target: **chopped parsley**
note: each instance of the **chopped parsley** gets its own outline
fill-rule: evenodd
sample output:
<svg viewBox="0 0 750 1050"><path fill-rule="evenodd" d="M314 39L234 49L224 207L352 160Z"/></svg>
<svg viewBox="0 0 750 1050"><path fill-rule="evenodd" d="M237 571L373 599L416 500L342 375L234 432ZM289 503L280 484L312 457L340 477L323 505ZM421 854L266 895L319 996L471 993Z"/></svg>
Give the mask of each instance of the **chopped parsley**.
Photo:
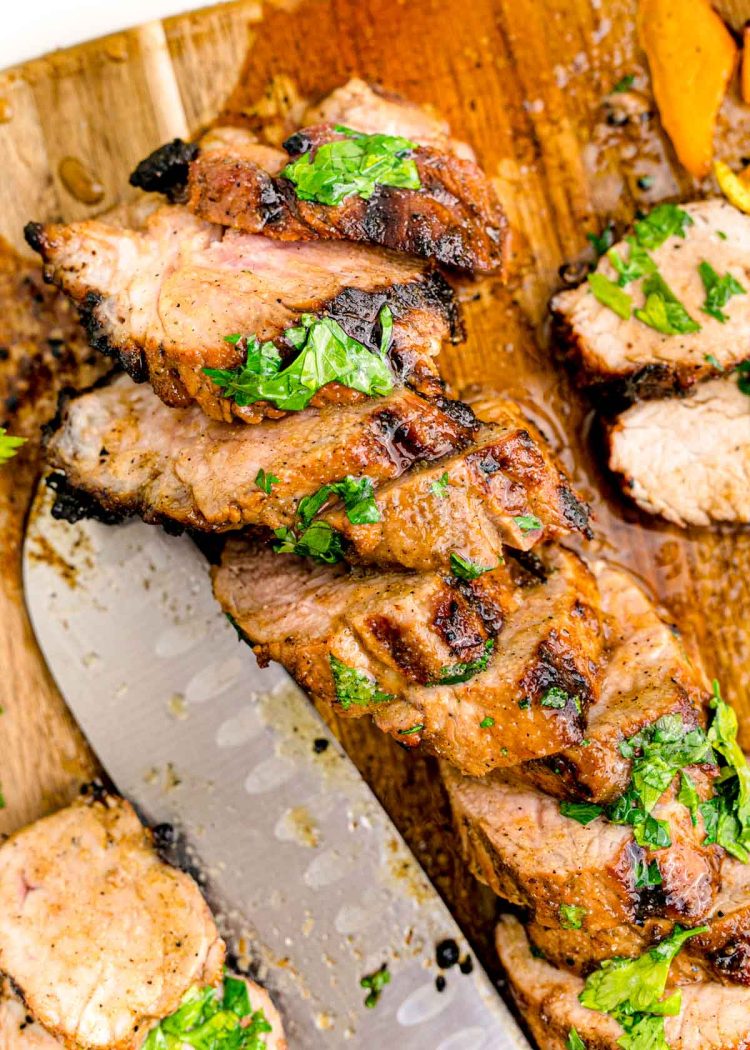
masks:
<svg viewBox="0 0 750 1050"><path fill-rule="evenodd" d="M644 307L635 310L636 318L655 330L666 335L685 334L699 331L701 327L688 313L684 306L677 298L659 273L654 272L643 282L643 291L646 298Z"/></svg>
<svg viewBox="0 0 750 1050"><path fill-rule="evenodd" d="M260 467L255 479L255 484L263 491L267 494L271 494L272 486L279 483L280 479L276 476L272 474L268 474Z"/></svg>
<svg viewBox="0 0 750 1050"><path fill-rule="evenodd" d="M276 553L288 553L303 557L309 557L326 564L334 564L343 558L343 547L340 534L326 521L313 521L309 526L298 532L287 526L278 527L274 531L277 541L272 547Z"/></svg>
<svg viewBox="0 0 750 1050"><path fill-rule="evenodd" d="M599 235L590 232L585 235L592 245L598 257L601 257L613 245L615 236L614 226L612 222L609 222Z"/></svg>
<svg viewBox="0 0 750 1050"><path fill-rule="evenodd" d="M675 204L665 203L656 206L645 216L634 224L635 237L639 246L648 250L652 250L660 246L671 236L678 236L684 238L686 227L693 225L693 221L689 214Z"/></svg>
<svg viewBox="0 0 750 1050"><path fill-rule="evenodd" d="M656 887L661 885L663 880L656 859L649 863L642 857L637 857L634 863L634 884L636 889L640 889Z"/></svg>
<svg viewBox="0 0 750 1050"><path fill-rule="evenodd" d="M388 702L394 699L393 694L388 694L380 690L375 679L361 671L345 664L331 653L329 659L337 701L339 702L343 710L348 710L352 705L363 706Z"/></svg>
<svg viewBox="0 0 750 1050"><path fill-rule="evenodd" d="M594 803L582 802L561 801L559 806L561 814L575 820L582 825L585 826L597 819L603 812L603 807Z"/></svg>
<svg viewBox="0 0 750 1050"><path fill-rule="evenodd" d="M531 701L529 697L525 697L518 701L518 705L520 709L529 709L531 706Z"/></svg>
<svg viewBox="0 0 750 1050"><path fill-rule="evenodd" d="M293 183L298 198L331 206L337 205L353 194L368 201L380 185L418 190L422 187L413 152L417 147L415 143L403 137L384 134L365 134L337 124L333 130L344 137L319 146L313 151L303 153L282 170L281 176Z"/></svg>
<svg viewBox="0 0 750 1050"><path fill-rule="evenodd" d="M543 529L543 525L542 521L534 515L522 515L512 518L523 534Z"/></svg>
<svg viewBox="0 0 750 1050"><path fill-rule="evenodd" d="M680 774L680 787L677 796L677 800L689 810L694 827L697 823L697 816L700 800L695 785L689 775L683 770Z"/></svg>
<svg viewBox="0 0 750 1050"><path fill-rule="evenodd" d="M27 439L10 435L6 431L3 427L0 427L0 464L5 462L17 454L20 447L26 443Z"/></svg>
<svg viewBox="0 0 750 1050"><path fill-rule="evenodd" d="M495 566L483 567L472 561L463 557L456 552L452 552L450 556L450 568L453 575L460 579L470 582L495 568Z"/></svg>
<svg viewBox="0 0 750 1050"><path fill-rule="evenodd" d="M449 476L447 470L435 481L430 484L429 489L432 494L441 499L446 497L449 484Z"/></svg>
<svg viewBox="0 0 750 1050"><path fill-rule="evenodd" d="M492 652L494 648L494 639L490 638L485 641L483 654L472 661L459 663L441 668L438 679L434 682L427 683L429 685L452 685L466 682L486 669Z"/></svg>
<svg viewBox="0 0 750 1050"><path fill-rule="evenodd" d="M706 298L701 310L723 324L729 319L722 309L733 296L747 294L745 289L729 272L720 277L708 262L702 261L698 268L706 294Z"/></svg>
<svg viewBox="0 0 750 1050"><path fill-rule="evenodd" d="M494 727L495 723L494 717L489 716L484 717L479 724L480 728L489 728Z"/></svg>
<svg viewBox="0 0 750 1050"><path fill-rule="evenodd" d="M570 696L565 690L557 686L552 686L541 696L541 706L554 709L564 709L567 705L569 701L573 701L574 705L579 698Z"/></svg>
<svg viewBox="0 0 750 1050"><path fill-rule="evenodd" d="M613 86L612 93L624 93L630 91L634 84L635 78L635 74L626 74Z"/></svg>
<svg viewBox="0 0 750 1050"><path fill-rule="evenodd" d="M569 1031L566 1050L587 1050L586 1045L583 1041L575 1028L573 1028Z"/></svg>
<svg viewBox="0 0 750 1050"><path fill-rule="evenodd" d="M738 387L742 393L750 396L750 361L747 361L739 363L736 368L737 374L737 379Z"/></svg>
<svg viewBox="0 0 750 1050"><path fill-rule="evenodd" d="M625 321L631 317L632 305L632 299L619 285L603 274L593 273L587 278L590 289L595 298L605 306L612 310Z"/></svg>
<svg viewBox="0 0 750 1050"><path fill-rule="evenodd" d="M387 963L383 963L382 966L371 974L360 979L360 987L370 990L363 1004L368 1008L374 1008L377 1004L384 987L391 982L391 975L388 969Z"/></svg>
<svg viewBox="0 0 750 1050"><path fill-rule="evenodd" d="M664 1033L664 1017L677 1015L681 1007L681 990L677 990L665 1000L664 995L672 961L688 939L706 931L707 927L685 929L677 925L672 933L653 948L635 959L617 957L607 960L588 977L579 998L584 1007L611 1015L621 1026L626 1034L617 1043L626 1050L669 1050Z"/></svg>
<svg viewBox="0 0 750 1050"><path fill-rule="evenodd" d="M714 354L709 353L704 355L704 360L715 369L720 372L724 372L725 370L723 365L719 361Z"/></svg>
<svg viewBox="0 0 750 1050"><path fill-rule="evenodd" d="M706 830L706 843L717 843L743 863L750 861L750 771L744 754L737 740L738 723L736 713L721 697L718 682L714 681L711 705L714 715L707 736L720 768L715 797L698 806L703 817Z"/></svg>
<svg viewBox="0 0 750 1050"><path fill-rule="evenodd" d="M242 408L263 400L284 411L299 411L305 409L317 391L329 383L336 382L370 396L385 396L393 391L393 377L386 357L392 334L392 312L385 304L380 311L381 342L379 352L372 352L364 345L352 337L330 316L318 317L311 314L301 315L299 326L285 330L284 339L299 352L292 362L284 367L279 353L273 342L261 343L254 335L246 338L246 360L241 367L229 370L208 368L202 370L224 394Z"/></svg>
<svg viewBox="0 0 750 1050"><path fill-rule="evenodd" d="M265 1050L267 1044L265 1036L273 1030L262 1010L253 1011L245 981L225 976L222 993L213 987L193 987L185 995L179 1008L150 1031L143 1045L143 1050L171 1050L176 1047L189 1046L199 1050Z"/></svg>
<svg viewBox="0 0 750 1050"><path fill-rule="evenodd" d="M574 930L578 930L582 928L584 919L586 914L586 908L575 905L561 904L559 910L560 925L565 929Z"/></svg>
<svg viewBox="0 0 750 1050"><path fill-rule="evenodd" d="M632 235L625 238L628 248L628 260L623 259L613 247L607 253L607 259L618 274L617 286L623 287L629 283L655 271L656 265L645 248L641 247Z"/></svg>
<svg viewBox="0 0 750 1050"><path fill-rule="evenodd" d="M341 536L328 522L315 520L315 516L332 496L337 495L342 499L348 520L354 524L374 523L380 521L380 514L375 500L372 481L368 476L359 477L348 476L340 481L325 485L312 494L301 499L297 507L297 520L294 527L283 526L273 530L278 541L274 546L275 553L288 553L310 557L325 563L334 563L342 559L343 553Z"/></svg>
<svg viewBox="0 0 750 1050"><path fill-rule="evenodd" d="M419 723L414 725L407 729L398 730L398 735L408 736L415 734L424 730L425 724Z"/></svg>

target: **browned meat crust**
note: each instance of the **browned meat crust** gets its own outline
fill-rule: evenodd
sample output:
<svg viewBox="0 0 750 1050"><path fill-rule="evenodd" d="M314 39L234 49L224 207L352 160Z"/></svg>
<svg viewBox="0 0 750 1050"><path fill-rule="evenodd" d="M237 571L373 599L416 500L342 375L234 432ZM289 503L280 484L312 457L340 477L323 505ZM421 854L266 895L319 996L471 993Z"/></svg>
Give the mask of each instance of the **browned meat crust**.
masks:
<svg viewBox="0 0 750 1050"><path fill-rule="evenodd" d="M381 335L380 310L387 304L395 321L388 355L396 383L404 382L431 398L441 398L444 389L434 360L443 342L459 330L453 294L442 276L417 262L380 250L340 243L282 244L204 223L176 205L153 212L142 231L121 229L94 220L66 225L29 224L25 230L30 245L43 256L46 279L60 287L77 306L93 347L117 359L138 383L148 379L161 399L171 406L184 407L194 401L212 418L250 423L287 414L265 401L241 407L204 374L204 368L235 369L245 363L244 345L227 342L226 337L237 333L276 341L283 358L294 353L282 335L306 313L330 317L371 350L379 348ZM317 391L312 405L362 400L365 395L331 382Z"/></svg>
<svg viewBox="0 0 750 1050"><path fill-rule="evenodd" d="M507 221L491 184L474 162L431 147L418 146L413 153L422 186L417 190L380 186L368 201L354 194L337 206L299 199L290 180L266 170L245 152L229 146L202 151L190 165L188 205L198 215L208 221L281 240L337 239L364 242L431 259L448 266L471 271L491 271L503 267L507 246ZM301 129L284 144L290 159L343 137L329 123Z"/></svg>
<svg viewBox="0 0 750 1050"><path fill-rule="evenodd" d="M582 739L586 710L598 691L598 668L602 645L596 590L589 572L576 556L560 549L545 552L547 579L534 581L518 594L503 566L466 585L435 575L374 574L354 575L340 568L313 568L299 559L274 554L238 540L228 543L214 578L215 596L253 644L260 659L278 659L312 695L352 718L369 714L380 728L411 747L421 743L472 776L559 749L558 741ZM363 674L392 701L348 706L337 695L330 657ZM484 670L479 669L465 682L450 685L428 684L446 668L482 657L488 637L497 636ZM565 706L544 704L550 689L564 694Z"/></svg>
<svg viewBox="0 0 750 1050"><path fill-rule="evenodd" d="M376 482L399 476L417 460L440 459L470 440L473 430L471 413L460 411L457 418L403 388L389 397L336 408L311 409L250 428L210 420L196 405L182 409L168 409L147 386L135 386L124 376L107 385L64 402L57 425L47 437L47 462L64 473L69 483L115 515L139 514L147 521L166 522L207 531L225 531L253 524L272 528L292 524L299 499L347 475L367 475ZM261 469L279 479L267 494L255 481Z"/></svg>

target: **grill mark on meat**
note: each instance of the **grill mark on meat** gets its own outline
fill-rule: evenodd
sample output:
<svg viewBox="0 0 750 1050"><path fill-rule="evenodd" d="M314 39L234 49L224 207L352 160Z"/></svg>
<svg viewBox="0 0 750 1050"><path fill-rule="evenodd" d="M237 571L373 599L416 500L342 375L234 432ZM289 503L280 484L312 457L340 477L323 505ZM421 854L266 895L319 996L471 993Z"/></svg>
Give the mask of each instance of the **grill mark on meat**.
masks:
<svg viewBox="0 0 750 1050"><path fill-rule="evenodd" d="M199 148L196 143L188 143L178 137L157 148L136 166L129 179L130 185L148 192L166 194L171 202L185 200L190 163L195 159Z"/></svg>

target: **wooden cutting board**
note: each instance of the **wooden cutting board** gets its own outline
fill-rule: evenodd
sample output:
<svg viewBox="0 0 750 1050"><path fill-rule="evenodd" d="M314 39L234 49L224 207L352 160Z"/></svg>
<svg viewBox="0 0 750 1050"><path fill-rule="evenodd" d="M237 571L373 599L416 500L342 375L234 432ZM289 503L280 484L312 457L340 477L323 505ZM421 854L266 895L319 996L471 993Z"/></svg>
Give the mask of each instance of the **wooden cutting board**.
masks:
<svg viewBox="0 0 750 1050"><path fill-rule="evenodd" d="M38 468L37 425L53 414L56 392L64 384L89 382L100 367L82 344L68 308L42 289L34 265L15 257L10 249L24 250L21 228L27 220L81 219L133 200L126 176L143 156L167 138L197 133L224 108L226 118L255 127L276 143L284 137L302 103L358 74L423 103L431 102L474 147L486 171L495 179L515 231L511 283L460 281L468 341L443 353L442 370L456 391L466 394L479 385L517 397L545 429L597 512L597 538L588 551L634 569L681 624L693 629L709 668L742 713L750 745L750 534L741 530L687 533L645 518L621 499L602 467L592 415L546 347L546 305L564 264L591 257L585 235L612 220L625 225L638 208L669 195L688 198L701 189L679 168L654 114L645 65L634 38L634 0L282 0L264 4L243 0L151 24L31 62L0 76L0 233L11 248L0 254L0 423L33 438L15 461L0 469L0 772L7 807L0 812L0 832L12 829L65 801L97 770L38 653L25 615L20 580L20 549L24 519ZM344 742L488 961L494 900L467 877L455 856L445 805L431 761L404 752L361 722L338 726ZM750 151L750 110L729 98L723 110L716 150L731 163ZM637 117L622 124L622 97L608 95L613 85L626 73L636 73ZM736 28L750 15L750 0L733 0L722 9ZM651 189L638 189L643 174L654 178Z"/></svg>

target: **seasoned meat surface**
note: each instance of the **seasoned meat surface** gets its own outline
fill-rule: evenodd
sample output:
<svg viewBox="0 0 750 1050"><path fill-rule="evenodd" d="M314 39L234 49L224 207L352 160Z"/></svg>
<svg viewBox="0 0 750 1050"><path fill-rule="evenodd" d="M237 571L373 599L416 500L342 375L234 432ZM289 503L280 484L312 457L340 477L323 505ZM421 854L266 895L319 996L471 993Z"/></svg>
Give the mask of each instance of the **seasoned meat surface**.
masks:
<svg viewBox="0 0 750 1050"><path fill-rule="evenodd" d="M697 660L689 657L678 634L662 619L652 601L629 575L602 562L594 567L604 612L610 623L609 655L603 674L600 700L589 713L585 747L574 746L545 761L530 763L525 772L537 784L552 794L601 802L611 801L624 791L630 779L631 762L620 753L620 744L663 716L679 715L686 726L704 725L709 693L706 677Z"/></svg>
<svg viewBox="0 0 750 1050"><path fill-rule="evenodd" d="M657 514L681 526L709 526L716 522L750 523L750 398L739 389L736 377L732 376L700 384L686 398L645 402L630 407L616 419L609 432L609 467L619 476L624 492L648 513Z"/></svg>
<svg viewBox="0 0 750 1050"><path fill-rule="evenodd" d="M703 828L693 828L687 810L670 795L658 804L654 814L670 823L672 846L654 852L637 846L630 827L613 824L601 816L585 826L560 812L558 801L527 784L512 771L497 771L484 778L465 777L444 763L443 776L464 855L476 877L512 903L527 908L538 926L549 928L548 941L564 936L561 907L583 908L581 937L635 922L650 914L694 924L710 911L718 885L718 849L702 846ZM663 880L658 893L636 886L638 867L655 860Z"/></svg>
<svg viewBox="0 0 750 1050"><path fill-rule="evenodd" d="M170 406L184 407L195 400L211 418L251 423L286 414L266 401L241 407L205 374L203 368L234 370L246 362L244 342L227 342L228 335L256 336L260 341L275 340L285 361L295 351L282 337L305 314L331 317L367 348L378 353L381 339L380 311L387 304L395 321L388 356L395 383L405 381L428 396L439 397L443 388L433 359L457 324L452 292L441 276L417 262L391 252L338 242L281 243L219 227L200 220L179 205L152 212L142 230L123 229L92 220L68 225L27 226L28 242L43 256L46 277L63 290L78 307L94 347L118 359L136 381L149 379L158 395ZM367 396L337 383L328 383L315 394L314 404L359 400Z"/></svg>
<svg viewBox="0 0 750 1050"><path fill-rule="evenodd" d="M581 978L554 967L544 960L533 955L521 923L511 916L504 916L497 928L496 945L516 1003L539 1046L545 1050L569 1050L568 1038L571 1028L575 1028L588 1050L618 1050L623 1032L619 1024L606 1014L583 1007L577 999L584 985ZM679 1015L665 1018L665 1037L670 1050L746 1050L750 1042L750 990L737 986L732 987L706 982L682 987L682 1008Z"/></svg>
<svg viewBox="0 0 750 1050"><path fill-rule="evenodd" d="M34 1018L71 1050L134 1049L140 1047L145 1029L175 1010L192 984L212 984L220 981L225 949L206 903L192 878L162 862L129 803L109 796L102 801L81 801L15 834L0 847L0 969L12 979Z"/></svg>
<svg viewBox="0 0 750 1050"><path fill-rule="evenodd" d="M25 1006L10 988L6 988L0 1000L0 1050L58 1050L65 1045L31 1019Z"/></svg>
<svg viewBox="0 0 750 1050"><path fill-rule="evenodd" d="M465 449L445 459L417 466L408 473L379 487L375 496L381 520L367 524L352 524L342 506L333 507L322 516L350 542L354 559L385 565L398 565L422 571L447 568L454 552L484 567L494 566L502 556L503 544L525 552L543 540L558 538L579 530L588 535L588 507L577 498L567 477L561 471L541 435L511 401L494 405L495 421L484 425Z"/></svg>
<svg viewBox="0 0 750 1050"><path fill-rule="evenodd" d="M467 441L473 431L436 406L403 389L386 398L334 408L311 409L249 428L210 420L196 405L181 409L168 409L147 386L136 386L122 376L109 385L70 399L63 407L58 428L48 437L47 458L51 465L64 472L69 483L115 514L140 514L146 521L163 521L208 531L221 531L259 524L270 528L291 524L298 501L324 485L350 475L368 474L375 482L398 476L416 460L440 459ZM259 470L277 478L269 493L257 483Z"/></svg>
<svg viewBox="0 0 750 1050"><path fill-rule="evenodd" d="M504 565L467 584L428 573L420 575L390 573L355 575L341 568L315 567L286 555L277 555L241 540L228 543L213 581L217 599L251 641L262 660L277 659L309 692L351 718L369 714L379 727L410 747L423 744L472 776L559 749L559 742L581 740L586 709L597 693L601 640L597 597L591 576L578 558L562 549L545 553L547 578L519 591ZM333 670L337 661L364 677L380 699L370 703L350 702L345 689L337 691ZM462 681L439 685L439 679L479 660Z"/></svg>
<svg viewBox="0 0 750 1050"><path fill-rule="evenodd" d="M750 355L750 218L721 198L681 205L694 222L685 228L685 237L672 236L649 253L664 280L695 322L701 325L700 331L669 335L663 334L633 316L626 320L596 299L588 283L554 296L551 307L581 381L606 393L613 390L630 397L651 397L686 390L697 381L730 369ZM727 319L725 324L701 311L707 295L698 268L706 261L720 277L730 273L746 291L731 297L722 309ZM636 281L623 289L632 297L634 309L643 306L644 296ZM606 256L600 260L596 271L613 280L617 276ZM614 248L624 258L628 257L628 246L623 241Z"/></svg>
<svg viewBox="0 0 750 1050"><path fill-rule="evenodd" d="M419 190L380 185L368 200L354 193L335 205L298 198L294 184L279 171L277 157L270 157L270 170L264 167L253 143L240 144L237 133L221 148L214 142L210 149L201 150L190 165L187 205L203 220L284 241L341 240L366 243L435 260L445 265L471 271L489 271L503 267L507 241L507 221L491 183L474 162L430 145L417 145L412 154L420 180ZM290 162L306 152L313 156L320 146L346 138L335 123L325 122L302 128L284 144ZM353 131L366 130L353 122Z"/></svg>

